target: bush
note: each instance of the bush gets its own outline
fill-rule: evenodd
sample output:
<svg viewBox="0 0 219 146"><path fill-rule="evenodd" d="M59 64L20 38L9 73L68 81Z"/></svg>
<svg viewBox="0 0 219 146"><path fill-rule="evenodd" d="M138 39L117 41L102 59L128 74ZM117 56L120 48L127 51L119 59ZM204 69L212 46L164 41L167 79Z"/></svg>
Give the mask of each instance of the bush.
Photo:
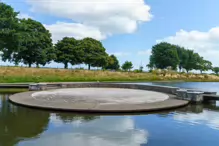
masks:
<svg viewBox="0 0 219 146"><path fill-rule="evenodd" d="M136 69L132 72L138 73L142 73L144 71L137 69Z"/></svg>

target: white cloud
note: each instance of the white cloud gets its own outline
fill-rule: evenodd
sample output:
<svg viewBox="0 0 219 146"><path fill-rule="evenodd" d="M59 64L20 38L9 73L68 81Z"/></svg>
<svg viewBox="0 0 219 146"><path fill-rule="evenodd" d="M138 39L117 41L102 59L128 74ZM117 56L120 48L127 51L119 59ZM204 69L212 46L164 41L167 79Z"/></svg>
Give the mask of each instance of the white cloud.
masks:
<svg viewBox="0 0 219 146"><path fill-rule="evenodd" d="M68 24L66 23L56 23L49 27L57 28L61 29L60 31L54 33L54 37L60 39L59 37L63 35L69 36L69 35L73 36L84 37L87 33L87 29L92 31L88 31L88 36L91 35L99 39L104 39L108 36L115 34L132 33L137 29L139 23L144 22L150 21L152 17L150 13L150 7L142 0L98 0L64 0L60 1L56 0L26 0L31 6L31 11L37 13L39 12L55 16L72 20L73 22ZM79 34L75 33L77 27L86 28L86 29L80 29L81 32ZM67 30L68 28L69 32L67 34L64 30L62 33L62 29Z"/></svg>
<svg viewBox="0 0 219 146"><path fill-rule="evenodd" d="M21 145L30 145L34 146L43 145L61 145L66 146L74 144L81 146L118 146L139 146L147 143L148 132L144 130L136 128L134 121L131 117L123 116L125 117L114 117L101 117L97 119L87 122L85 122L79 119L74 121L71 123L65 124L60 120L56 117L50 118L50 123L56 126L55 130L50 131L48 128L47 132L43 133L40 138L36 139L32 139L22 142Z"/></svg>
<svg viewBox="0 0 219 146"><path fill-rule="evenodd" d="M159 42L164 41L182 46L183 46L186 48L195 50L195 52L197 52L206 59L212 61L213 65L219 66L219 56L218 58L219 50L219 27L215 27L206 32L196 31L189 31L181 30L174 35L175 36L170 36L160 40L157 40L157 42Z"/></svg>
<svg viewBox="0 0 219 146"><path fill-rule="evenodd" d="M87 26L82 24L77 23L73 23L57 22L56 24L48 25L44 25L52 34L52 38L54 43L56 43L56 42L64 37L68 36L69 37L75 37L77 39L82 39L86 37L90 37L94 38L98 40L101 40L106 38L107 37L103 34L97 29L91 26Z"/></svg>
<svg viewBox="0 0 219 146"><path fill-rule="evenodd" d="M150 56L151 54L151 49L146 49L148 50L138 51L137 54L139 55L143 55Z"/></svg>
<svg viewBox="0 0 219 146"><path fill-rule="evenodd" d="M188 122L192 124L201 124L209 126L210 128L217 129L218 131L219 127L219 123L218 112L212 111L204 110L202 113L198 114L191 113L179 114L174 115L174 119L182 122Z"/></svg>
<svg viewBox="0 0 219 146"><path fill-rule="evenodd" d="M18 18L22 19L26 19L31 18L32 20L33 17L28 14L23 13L19 13L21 14L18 14Z"/></svg>

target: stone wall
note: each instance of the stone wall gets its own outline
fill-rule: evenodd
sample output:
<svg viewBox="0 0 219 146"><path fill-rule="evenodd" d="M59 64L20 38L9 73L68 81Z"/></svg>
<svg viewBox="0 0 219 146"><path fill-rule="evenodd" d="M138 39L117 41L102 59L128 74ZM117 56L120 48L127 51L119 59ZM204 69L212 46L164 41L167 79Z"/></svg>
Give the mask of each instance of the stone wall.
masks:
<svg viewBox="0 0 219 146"><path fill-rule="evenodd" d="M166 86L152 85L147 85L124 83L100 83L96 82L94 83L63 83L43 84L45 83L33 84L29 85L29 90L32 91L38 91L51 89L68 88L89 88L93 87L98 88L122 88L131 89L146 90L159 92L176 95L177 98L183 100L187 100L194 103L201 103L204 101L213 100L210 98L214 96L214 99L219 99L219 97L216 98L216 92L202 91L191 89L182 89L175 87ZM206 96L205 98L206 93L208 96L209 97Z"/></svg>
<svg viewBox="0 0 219 146"><path fill-rule="evenodd" d="M169 94L176 94L176 91L180 88L174 87L164 86L150 85L146 85L132 84L128 84L110 83L61 83L57 84L46 84L48 85L42 84L33 84L29 86L29 90L34 91L45 90L53 88L87 88L91 87L100 88L123 88L132 89L147 90L161 92Z"/></svg>

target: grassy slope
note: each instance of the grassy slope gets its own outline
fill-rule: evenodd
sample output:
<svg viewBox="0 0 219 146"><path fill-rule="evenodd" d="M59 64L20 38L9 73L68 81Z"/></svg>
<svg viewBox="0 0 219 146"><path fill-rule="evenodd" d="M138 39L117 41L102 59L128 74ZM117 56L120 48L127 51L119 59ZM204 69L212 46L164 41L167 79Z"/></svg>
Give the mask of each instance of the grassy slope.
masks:
<svg viewBox="0 0 219 146"><path fill-rule="evenodd" d="M4 88L6 89L0 89L0 94L5 94L3 93L7 94L11 94L16 93L25 92L29 90L27 89L18 89L16 88L12 89L8 89Z"/></svg>
<svg viewBox="0 0 219 146"><path fill-rule="evenodd" d="M219 81L219 77L218 76L210 75L182 74L170 73L165 74L165 77L163 74L155 73L143 73L125 72L121 72L99 71L77 70L52 69L44 69L32 68L12 67L1 67L0 70L0 83L11 83L32 82L64 82L85 81L167 81L171 80L172 81L176 80L191 81Z"/></svg>

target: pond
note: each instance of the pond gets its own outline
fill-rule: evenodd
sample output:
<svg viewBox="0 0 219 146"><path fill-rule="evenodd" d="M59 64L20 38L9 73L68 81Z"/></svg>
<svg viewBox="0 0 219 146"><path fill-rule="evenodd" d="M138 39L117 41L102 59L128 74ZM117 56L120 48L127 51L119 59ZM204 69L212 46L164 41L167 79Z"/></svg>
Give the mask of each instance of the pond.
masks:
<svg viewBox="0 0 219 146"><path fill-rule="evenodd" d="M119 146L181 146L216 146L219 141L219 104L207 105L190 105L186 107L170 111L166 111L152 114L128 115L107 115L81 115L73 113L61 113L37 110L17 106L13 105L8 102L8 94L2 94L0 97L0 146L62 146ZM182 87L189 88L196 88L212 90L219 92L219 83L208 83L144 83L147 84L159 84Z"/></svg>

